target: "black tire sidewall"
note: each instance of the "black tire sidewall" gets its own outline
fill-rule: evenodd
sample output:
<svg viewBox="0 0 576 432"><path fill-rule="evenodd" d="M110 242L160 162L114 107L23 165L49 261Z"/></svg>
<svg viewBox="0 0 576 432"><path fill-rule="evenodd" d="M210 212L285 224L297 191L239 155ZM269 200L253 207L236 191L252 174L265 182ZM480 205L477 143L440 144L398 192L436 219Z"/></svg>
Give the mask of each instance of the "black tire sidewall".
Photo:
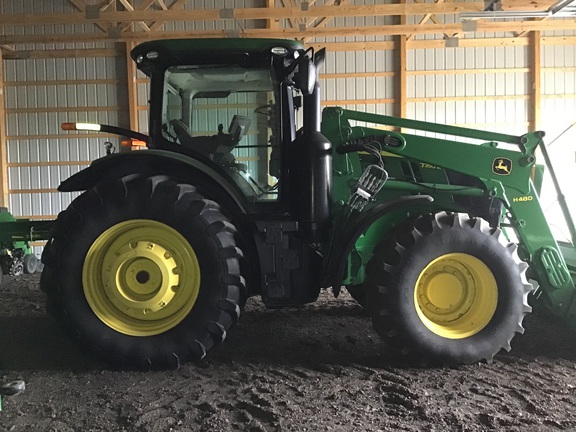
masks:
<svg viewBox="0 0 576 432"><path fill-rule="evenodd" d="M24 269L24 273L29 274L35 273L36 270L38 266L38 261L37 257L33 254L28 254L24 256L23 261Z"/></svg>
<svg viewBox="0 0 576 432"><path fill-rule="evenodd" d="M167 190L151 192L151 187L144 178L136 177L125 182L126 192L118 181L105 183L79 197L62 221L52 243L53 252L57 257L56 283L58 287L58 298L72 327L84 329L80 340L94 351L104 350L120 359L150 358L153 363L163 363L165 353L173 352L180 357L187 358L196 340L210 341L206 325L213 321L228 321L217 306L219 300L229 295L228 286L221 280L228 271L227 263L217 256L225 241L230 243L232 234L224 232L212 234L206 217L193 216L192 206L203 207L206 203L194 192L184 199L178 199L178 186L172 182L159 185ZM88 251L96 239L107 229L119 223L131 219L149 219L161 222L175 229L189 242L196 254L201 271L200 290L192 311L176 326L161 334L145 337L130 336L117 332L106 325L94 314L85 297L82 282L84 260ZM224 218L215 207L211 212L217 218Z"/></svg>
<svg viewBox="0 0 576 432"><path fill-rule="evenodd" d="M463 363L473 362L481 358L490 358L506 344L519 326L518 317L523 317L524 293L519 267L506 247L499 242L496 236L488 235L479 230L468 227L451 227L447 229L436 228L432 234L417 238L412 247L400 256L400 260L394 265L389 283L388 309L392 312L393 327L400 330L405 343L419 352L436 360ZM425 267L435 259L450 253L462 253L472 255L481 261L490 269L497 283L498 297L496 309L489 323L481 330L472 336L460 339L445 338L431 331L422 321L417 313L414 295L417 280Z"/></svg>

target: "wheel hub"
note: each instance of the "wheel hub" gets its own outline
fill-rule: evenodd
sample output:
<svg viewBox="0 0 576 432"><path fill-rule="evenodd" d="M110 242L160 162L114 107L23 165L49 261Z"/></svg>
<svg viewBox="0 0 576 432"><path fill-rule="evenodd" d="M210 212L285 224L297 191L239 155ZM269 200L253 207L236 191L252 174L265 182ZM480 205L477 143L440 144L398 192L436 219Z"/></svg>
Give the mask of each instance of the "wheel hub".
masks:
<svg viewBox="0 0 576 432"><path fill-rule="evenodd" d="M100 235L87 254L83 271L84 291L89 305L99 318L108 326L123 333L138 336L146 336L161 333L177 325L192 309L198 294L200 282L200 269L195 253L184 237L172 228L159 222L150 220L130 220L113 226Z"/></svg>
<svg viewBox="0 0 576 432"><path fill-rule="evenodd" d="M104 259L102 276L108 297L120 308L125 308L125 314L138 318L146 319L150 312L155 312L165 307L174 297L180 279L176 272L177 266L176 262L169 252L160 245L148 241L132 243L119 247L114 254L110 254Z"/></svg>
<svg viewBox="0 0 576 432"><path fill-rule="evenodd" d="M456 320L467 312L473 303L476 294L474 281L470 272L461 264L457 261L453 260L443 260L443 262L435 265L431 265L422 275L419 285L419 301L425 315L438 322L448 322Z"/></svg>
<svg viewBox="0 0 576 432"><path fill-rule="evenodd" d="M465 338L477 333L488 324L493 315L496 308L498 294L496 282L492 273L486 265L477 258L467 254L455 253L442 256L434 260L425 267L418 279L415 291L415 305L417 313L424 324L435 333L441 336L453 339Z"/></svg>

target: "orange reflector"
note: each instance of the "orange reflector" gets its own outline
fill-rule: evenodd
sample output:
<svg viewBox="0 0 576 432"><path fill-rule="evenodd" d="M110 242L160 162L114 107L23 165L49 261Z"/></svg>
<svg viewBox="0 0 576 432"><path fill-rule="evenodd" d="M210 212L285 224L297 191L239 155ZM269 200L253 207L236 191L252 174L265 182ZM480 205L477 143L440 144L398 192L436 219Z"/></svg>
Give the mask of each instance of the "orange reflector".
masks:
<svg viewBox="0 0 576 432"><path fill-rule="evenodd" d="M76 130L76 123L72 123L66 122L61 124L61 129L64 130Z"/></svg>
<svg viewBox="0 0 576 432"><path fill-rule="evenodd" d="M122 147L146 147L146 143L144 141L132 139L128 139L126 140L122 140L120 144L121 144Z"/></svg>

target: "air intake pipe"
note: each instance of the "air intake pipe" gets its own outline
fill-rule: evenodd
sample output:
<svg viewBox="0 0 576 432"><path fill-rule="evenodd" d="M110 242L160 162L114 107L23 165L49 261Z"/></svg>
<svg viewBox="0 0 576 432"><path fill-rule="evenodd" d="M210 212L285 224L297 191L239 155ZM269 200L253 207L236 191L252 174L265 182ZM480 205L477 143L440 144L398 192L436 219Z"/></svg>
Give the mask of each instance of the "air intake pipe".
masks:
<svg viewBox="0 0 576 432"><path fill-rule="evenodd" d="M299 223L299 229L305 239L312 242L327 241L331 220L332 174L332 143L320 133L320 86L317 81L312 93L304 96L304 122L302 131L290 145L289 158L289 194L292 213Z"/></svg>

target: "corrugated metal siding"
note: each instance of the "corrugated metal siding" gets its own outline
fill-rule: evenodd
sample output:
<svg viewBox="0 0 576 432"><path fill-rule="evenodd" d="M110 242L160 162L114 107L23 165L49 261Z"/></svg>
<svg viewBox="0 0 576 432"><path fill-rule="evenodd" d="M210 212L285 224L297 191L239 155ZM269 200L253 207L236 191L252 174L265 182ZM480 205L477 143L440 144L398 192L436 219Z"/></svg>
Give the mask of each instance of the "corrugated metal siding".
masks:
<svg viewBox="0 0 576 432"><path fill-rule="evenodd" d="M94 137L86 138L84 133L69 133L60 130L60 123L68 121L85 121L117 125L126 124L126 103L125 76L117 77L119 69L115 58L58 58L44 59L5 60L3 64L4 70L9 200L9 210L16 216L54 216L67 207L78 193L68 194L53 191L61 181L84 168L88 162L103 155L105 137ZM71 12L75 10L69 2L61 1L42 2L28 0L16 2L2 0L0 4L0 13L52 13ZM3 28L3 34L51 34L64 28L71 33L88 33L98 31L92 24L59 26L47 25ZM104 48L113 47L110 43L92 43L26 44L17 46L17 50L38 50ZM35 247L36 254L41 251Z"/></svg>
<svg viewBox="0 0 576 432"><path fill-rule="evenodd" d="M407 94L408 102L407 109L408 117L429 121L518 134L526 133L528 126L528 106L529 100L528 69L528 52L526 47L485 47L483 48L446 48L409 51L408 62Z"/></svg>
<svg viewBox="0 0 576 432"><path fill-rule="evenodd" d="M77 11L70 3L64 0L43 1L25 0L20 1L2 0L0 3L0 14L44 13L60 13ZM7 27L3 28L3 34L8 35L31 34L52 34L58 32L65 28L68 33L84 34L82 33L92 33L98 31L93 24L77 24L73 25L34 25ZM78 49L92 47L96 47L97 44L82 44L63 43L59 44L50 44L47 49L54 49L73 48ZM47 45L41 44L28 44L17 47L20 49L43 49ZM103 44L98 44L99 47Z"/></svg>
<svg viewBox="0 0 576 432"><path fill-rule="evenodd" d="M119 88L121 84L117 78L114 58L79 58L75 59L44 59L10 60L4 62L6 117L9 173L10 211L19 216L54 215L63 208L53 208L54 200L43 197L46 189L56 188L59 182L80 169L82 165L71 165L46 167L41 165L72 161L88 162L104 154L103 139L93 138L87 139L76 133L68 133L60 130L60 123L68 121L85 121L116 125L125 123L126 111L126 97ZM42 193L19 193L19 189L41 189ZM29 184L26 180L38 176L34 182ZM22 165L39 164L33 167Z"/></svg>
<svg viewBox="0 0 576 432"><path fill-rule="evenodd" d="M540 128L546 132L545 142L549 143L548 150L560 183L564 188L565 195L573 216L576 216L576 197L569 191L568 187L574 184L574 173L576 169L576 148L574 144L576 140L576 45L543 45L541 62L542 66L542 99ZM546 175L543 187L542 200L543 206L546 210L546 215L552 222L553 229L558 238L568 239L569 235L560 210L550 177ZM560 36L567 36L564 31Z"/></svg>
<svg viewBox="0 0 576 432"><path fill-rule="evenodd" d="M389 72L394 70L394 51L355 51L353 52L337 52L329 53L321 75L322 102L324 106L337 105L344 106L348 109L354 110L376 112L384 114L393 114L393 100L395 96L395 76L363 76L367 73L376 73ZM359 101L369 101L373 103L363 103Z"/></svg>

